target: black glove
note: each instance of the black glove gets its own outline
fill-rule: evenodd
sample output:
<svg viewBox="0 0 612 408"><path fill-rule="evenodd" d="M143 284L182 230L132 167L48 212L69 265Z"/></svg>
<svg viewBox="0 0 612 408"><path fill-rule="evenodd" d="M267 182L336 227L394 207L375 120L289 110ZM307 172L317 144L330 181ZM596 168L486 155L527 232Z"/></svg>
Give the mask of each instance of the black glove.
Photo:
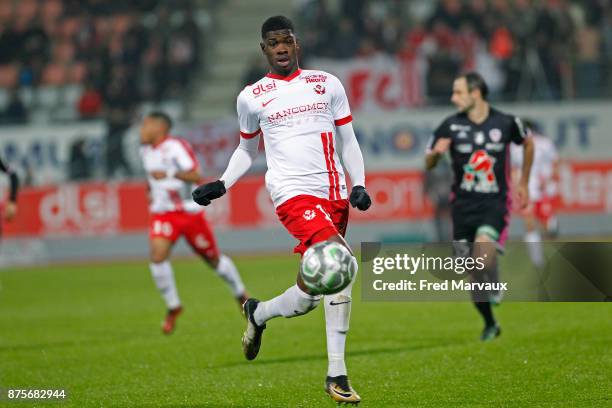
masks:
<svg viewBox="0 0 612 408"><path fill-rule="evenodd" d="M213 182L201 185L195 189L192 193L192 197L195 202L200 205L206 206L210 204L212 200L216 199L222 196L226 193L226 189L223 182L220 180L218 180Z"/></svg>
<svg viewBox="0 0 612 408"><path fill-rule="evenodd" d="M371 199L366 190L363 186L353 186L349 199L349 202L354 209L355 207L362 211L367 210L371 205Z"/></svg>

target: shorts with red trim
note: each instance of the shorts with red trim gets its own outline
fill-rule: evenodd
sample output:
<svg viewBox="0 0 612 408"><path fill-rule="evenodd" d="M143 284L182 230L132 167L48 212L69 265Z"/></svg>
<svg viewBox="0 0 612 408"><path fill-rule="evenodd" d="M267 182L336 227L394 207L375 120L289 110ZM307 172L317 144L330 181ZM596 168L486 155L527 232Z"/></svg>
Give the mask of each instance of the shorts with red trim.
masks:
<svg viewBox="0 0 612 408"><path fill-rule="evenodd" d="M555 211L554 200L548 197L544 197L536 201L530 203L522 212L523 215L532 215L543 225L548 225L549 221L554 217Z"/></svg>
<svg viewBox="0 0 612 408"><path fill-rule="evenodd" d="M219 257L219 251L214 234L207 221L204 211L197 212L193 213L180 211L156 214L152 214L151 219L149 235L150 239L157 237L161 237L170 240L173 244L180 236L184 236L187 241L194 251L207 259L214 259Z"/></svg>
<svg viewBox="0 0 612 408"><path fill-rule="evenodd" d="M347 199L334 200L330 200L309 195L299 195L288 199L275 210L281 222L289 232L292 235L301 242L294 249L294 253L298 253L303 255L307 248L317 242L323 241L332 236L339 234L345 236L349 214L349 203Z"/></svg>

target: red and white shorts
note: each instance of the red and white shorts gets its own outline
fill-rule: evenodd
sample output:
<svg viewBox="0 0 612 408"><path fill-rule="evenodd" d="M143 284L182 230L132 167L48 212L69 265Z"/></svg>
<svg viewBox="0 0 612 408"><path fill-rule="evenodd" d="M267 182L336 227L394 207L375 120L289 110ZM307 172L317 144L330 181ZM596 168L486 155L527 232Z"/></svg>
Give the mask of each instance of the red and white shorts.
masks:
<svg viewBox="0 0 612 408"><path fill-rule="evenodd" d="M347 199L335 200L330 200L308 195L298 195L282 203L276 210L276 212L281 222L289 232L293 236L301 242L294 249L294 253L299 253L303 255L307 248L317 242L323 241L332 236L339 234L345 236L349 214L349 203Z"/></svg>
<svg viewBox="0 0 612 408"><path fill-rule="evenodd" d="M528 206L522 211L523 215L533 215L538 221L544 225L548 225L549 220L555 215L555 203L554 199L548 197L544 197L534 202L530 202Z"/></svg>
<svg viewBox="0 0 612 408"><path fill-rule="evenodd" d="M208 259L213 259L219 257L219 252L215 237L206 219L204 211L192 213L180 211L157 214L152 214L151 219L149 235L150 239L157 237L161 237L170 240L173 244L180 236L184 235L187 241L194 251Z"/></svg>

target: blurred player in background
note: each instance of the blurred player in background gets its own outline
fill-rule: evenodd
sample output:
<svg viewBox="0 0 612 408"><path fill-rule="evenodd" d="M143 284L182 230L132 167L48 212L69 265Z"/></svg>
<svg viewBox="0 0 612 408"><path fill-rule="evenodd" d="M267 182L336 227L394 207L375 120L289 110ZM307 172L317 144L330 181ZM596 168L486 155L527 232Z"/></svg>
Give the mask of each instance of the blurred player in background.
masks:
<svg viewBox="0 0 612 408"><path fill-rule="evenodd" d="M17 197L19 186L19 180L17 175L0 157L0 171L7 174L9 178L9 195L8 200L0 204L0 216L2 216L4 220L8 221L12 221L15 217L17 213ZM1 233L1 227L0 230Z"/></svg>
<svg viewBox="0 0 612 408"><path fill-rule="evenodd" d="M300 69L298 63L299 46L296 39L292 22L285 17L277 16L266 19L261 30L261 48L268 61L270 72L256 83L245 88L237 98L237 107L241 138L224 174L217 181L198 187L193 194L194 200L203 206L223 195L250 167L257 154L260 136L264 137L268 169L265 179L279 218L288 231L300 242L294 251L303 255L308 247L318 242L329 240L348 246L344 239L349 215L349 203L363 211L369 208L371 201L365 189L365 179L363 158L352 127L352 117L344 88L337 78L323 71ZM326 381L326 392L337 402L358 403L360 398L350 385L344 358L346 336L348 332L351 306L352 283L338 294L324 296L328 358L329 363ZM288 318L308 313L320 302L321 296L313 296L298 275L297 283L278 297L264 302L249 298L243 307L248 323L243 338L243 350L247 359L254 359L259 351L262 334L268 320L280 316ZM337 150L337 139L342 141L341 157L353 184L349 199L343 168Z"/></svg>
<svg viewBox="0 0 612 408"><path fill-rule="evenodd" d="M436 235L435 240L440 243L449 242L452 238L451 215L451 207L449 199L452 186L453 176L449 161L443 159L438 162L437 166L429 171L425 171L424 188L434 208L434 224Z"/></svg>
<svg viewBox="0 0 612 408"><path fill-rule="evenodd" d="M491 107L487 101L488 88L483 78L477 73L472 72L458 77L454 80L451 100L459 112L445 119L434 132L426 153L426 169L433 169L443 153L450 152L454 177L452 200L453 240L457 256L485 257L485 267L481 273L474 268L470 277L477 282L499 282L495 247L501 248L507 236L511 199L510 193L511 181L510 176L509 143L525 144L521 177L517 187L520 208L524 208L528 202L528 184L533 155L533 142L526 135L522 124L519 118L501 112ZM472 300L486 323L480 340L487 341L499 336L501 330L493 315L491 302L498 302L501 294L472 290Z"/></svg>
<svg viewBox="0 0 612 408"><path fill-rule="evenodd" d="M559 162L558 153L552 141L547 137L543 135L534 121L525 118L524 123L526 131L533 141L535 150L533 163L529 183L529 206L519 211L524 220L526 229L524 240L530 244L527 246L532 263L538 268L543 268L545 260L542 245L541 229L547 237L554 237L558 232L558 222L554 210L554 201L558 194L558 168ZM523 161L523 150L522 146L513 145L511 151L513 170L513 180L518 181L520 169Z"/></svg>
<svg viewBox="0 0 612 408"><path fill-rule="evenodd" d="M193 249L228 285L233 295L241 306L248 297L237 268L229 257L219 252L214 235L205 217L205 212L190 199L190 194L195 183L201 182L200 167L190 145L185 140L168 135L173 124L170 117L163 112L154 112L147 115L142 122L140 130L141 144L141 155L145 171L147 172L150 192L150 210L151 214L150 237L150 268L154 281L166 304L168 310L162 329L165 334L170 334L174 329L178 315L182 312L182 308L175 282L173 271L169 258L174 243L182 234Z"/></svg>

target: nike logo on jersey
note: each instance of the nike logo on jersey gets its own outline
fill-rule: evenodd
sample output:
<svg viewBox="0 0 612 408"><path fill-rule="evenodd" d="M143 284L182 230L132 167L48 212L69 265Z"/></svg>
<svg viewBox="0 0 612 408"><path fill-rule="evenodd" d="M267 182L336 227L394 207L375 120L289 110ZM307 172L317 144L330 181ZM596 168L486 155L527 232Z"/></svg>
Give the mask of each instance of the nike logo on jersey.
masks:
<svg viewBox="0 0 612 408"><path fill-rule="evenodd" d="M273 98L266 102L262 102L262 107L265 107L274 100L277 99L275 98L277 97Z"/></svg>
<svg viewBox="0 0 612 408"><path fill-rule="evenodd" d="M334 302L332 299L329 304L333 306L338 305L350 303L352 302L350 300L341 302Z"/></svg>

